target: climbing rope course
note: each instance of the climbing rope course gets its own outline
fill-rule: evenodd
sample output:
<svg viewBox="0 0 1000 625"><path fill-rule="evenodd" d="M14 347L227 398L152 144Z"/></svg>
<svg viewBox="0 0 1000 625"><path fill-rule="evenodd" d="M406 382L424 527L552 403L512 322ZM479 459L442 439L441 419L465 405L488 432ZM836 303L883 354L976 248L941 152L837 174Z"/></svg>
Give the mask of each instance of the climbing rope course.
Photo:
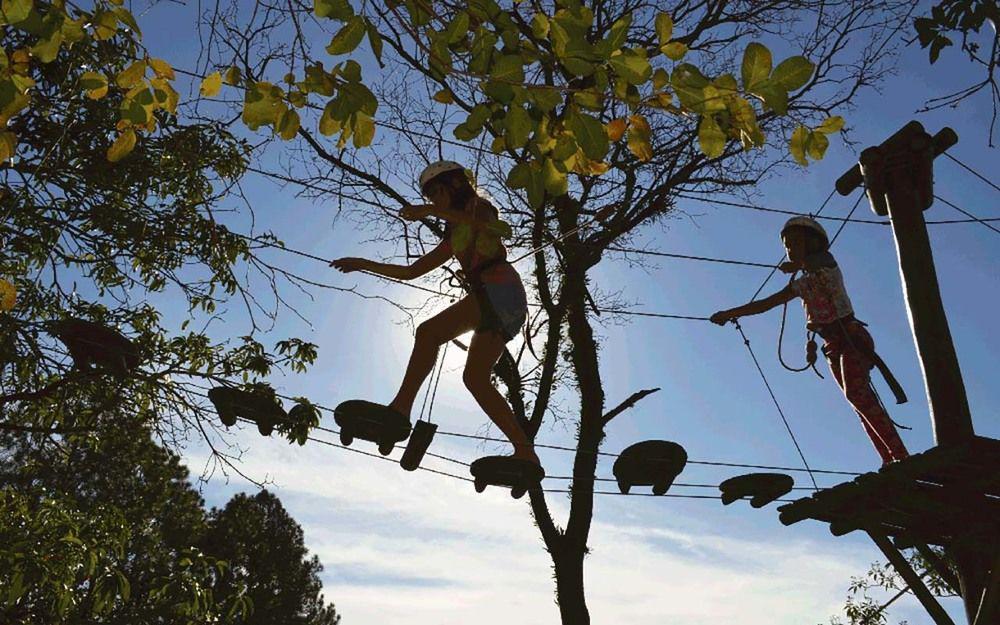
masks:
<svg viewBox="0 0 1000 625"><path fill-rule="evenodd" d="M816 475L857 476L861 473L812 468L744 330L737 320L732 320L790 438L802 463L803 468L771 465L689 459L688 464L713 467L764 470L808 473L812 487L791 487L790 490L820 490ZM888 225L888 220L858 219L853 216L866 195L860 193L846 217L821 215L833 196L832 190L814 213L805 213L732 201L705 198L685 193L679 194L680 198L720 205L795 216L804 216L838 222L839 226L830 241L831 248L849 223ZM611 252L686 260L727 265L771 269L750 301L755 301L782 264L784 257L774 264L727 258L722 258L616 246L606 248ZM443 355L435 361L417 421L430 419L444 363ZM595 308L595 312L670 319L708 321L709 317L617 308ZM990 224L1000 218L981 218L940 197L934 197L965 215L967 219L926 221L930 224L978 223L1000 234L1000 229ZM276 249L327 264L329 259L275 242L240 234L254 244ZM568 232L528 251L510 262L515 263L535 254L600 220L604 217L600 213ZM593 490L587 487L586 492L601 495L637 496L665 496L678 498L716 500L719 495L639 493ZM362 272L386 281L434 295L453 298L454 294L363 270ZM311 434L306 440L391 462L397 462L391 458L329 441ZM508 443L507 439L450 431L436 431L440 436L484 442ZM535 442L535 448L582 453L592 453L602 457L618 459L622 454L603 452L587 452L571 447ZM442 454L426 451L424 455L440 461L464 467L473 467L471 463ZM472 478L442 470L416 465L417 469L466 482L475 482ZM718 484L691 482L676 482L671 486L696 489L719 488ZM994 188L1000 190L996 185L953 157L945 155ZM546 493L572 493L575 489L571 486L567 488L541 488ZM314 430L340 436L342 431L318 425ZM556 475L543 478L550 481L574 481L574 477ZM594 483L621 482L617 478L593 477ZM313 403L318 410L334 413L333 408ZM401 445L391 445L390 450L406 448ZM293 399L283 395L276 395L286 399ZM244 421L254 421L240 417Z"/></svg>

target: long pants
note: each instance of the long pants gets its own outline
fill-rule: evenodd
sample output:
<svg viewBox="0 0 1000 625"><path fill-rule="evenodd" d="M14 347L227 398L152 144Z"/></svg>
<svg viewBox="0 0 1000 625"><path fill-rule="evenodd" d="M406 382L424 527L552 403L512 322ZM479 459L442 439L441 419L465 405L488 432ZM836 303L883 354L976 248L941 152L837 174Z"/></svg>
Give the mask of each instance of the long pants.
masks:
<svg viewBox="0 0 1000 625"><path fill-rule="evenodd" d="M848 400L860 418L864 428L884 464L910 456L895 427L872 387L870 374L874 364L870 355L874 350L873 339L861 323L856 321L843 322L843 331L825 339L823 351L827 358L832 374Z"/></svg>

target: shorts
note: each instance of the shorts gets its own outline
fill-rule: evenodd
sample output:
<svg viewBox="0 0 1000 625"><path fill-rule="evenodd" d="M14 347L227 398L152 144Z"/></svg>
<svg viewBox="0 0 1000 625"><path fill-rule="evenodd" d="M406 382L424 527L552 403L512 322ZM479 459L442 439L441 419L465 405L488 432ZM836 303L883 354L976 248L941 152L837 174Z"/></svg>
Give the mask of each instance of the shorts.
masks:
<svg viewBox="0 0 1000 625"><path fill-rule="evenodd" d="M512 282L505 282L485 283L475 291L481 314L481 319L476 331L497 331L502 335L505 341L509 341L518 335L526 320L527 314L527 300L525 291L520 280Z"/></svg>

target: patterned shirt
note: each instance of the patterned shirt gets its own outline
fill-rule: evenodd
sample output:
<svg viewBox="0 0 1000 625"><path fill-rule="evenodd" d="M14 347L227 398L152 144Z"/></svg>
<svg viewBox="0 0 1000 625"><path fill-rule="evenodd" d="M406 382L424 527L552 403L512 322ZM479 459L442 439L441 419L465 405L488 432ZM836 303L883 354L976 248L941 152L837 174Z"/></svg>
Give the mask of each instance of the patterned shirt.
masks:
<svg viewBox="0 0 1000 625"><path fill-rule="evenodd" d="M811 330L816 326L828 324L854 313L853 308L845 288L842 273L834 261L831 265L806 270L803 276L791 282L790 287L793 293L802 299L808 326Z"/></svg>

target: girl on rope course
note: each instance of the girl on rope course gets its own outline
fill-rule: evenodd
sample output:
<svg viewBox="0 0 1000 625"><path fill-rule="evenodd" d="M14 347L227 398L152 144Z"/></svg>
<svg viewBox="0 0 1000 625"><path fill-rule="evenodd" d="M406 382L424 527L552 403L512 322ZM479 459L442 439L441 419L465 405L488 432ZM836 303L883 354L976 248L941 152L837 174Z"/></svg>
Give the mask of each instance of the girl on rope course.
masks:
<svg viewBox="0 0 1000 625"><path fill-rule="evenodd" d="M814 219L807 217L795 217L787 221L780 234L789 260L780 265L780 271L793 275L787 287L768 297L713 314L710 320L720 326L744 316L762 313L784 304L797 297L801 297L807 320L807 328L819 334L824 340L823 351L836 381L861 419L865 430L885 464L905 458L909 455L892 421L872 387L870 371L877 366L896 396L898 404L905 402L906 398L898 384L874 349L874 343L863 322L855 318L851 303L844 286L842 273L829 249L829 239L823 227ZM801 270L802 277L793 276Z"/></svg>
<svg viewBox="0 0 1000 625"><path fill-rule="evenodd" d="M491 372L508 342L519 333L527 317L527 298L520 276L509 262L501 238L511 235L509 226L500 220L497 209L477 194L464 167L452 161L440 161L426 166L419 179L421 191L432 204L404 207L399 215L408 221L434 216L447 222L445 236L435 248L408 266L386 264L360 258L340 258L330 265L345 273L361 270L400 280L416 279L443 265L453 257L458 261L469 287L469 295L417 326L415 342L401 386L388 407L408 417L420 386L433 369L440 346L473 329L462 380L481 408L514 445L514 457L540 464L533 445L506 400L491 382Z"/></svg>

